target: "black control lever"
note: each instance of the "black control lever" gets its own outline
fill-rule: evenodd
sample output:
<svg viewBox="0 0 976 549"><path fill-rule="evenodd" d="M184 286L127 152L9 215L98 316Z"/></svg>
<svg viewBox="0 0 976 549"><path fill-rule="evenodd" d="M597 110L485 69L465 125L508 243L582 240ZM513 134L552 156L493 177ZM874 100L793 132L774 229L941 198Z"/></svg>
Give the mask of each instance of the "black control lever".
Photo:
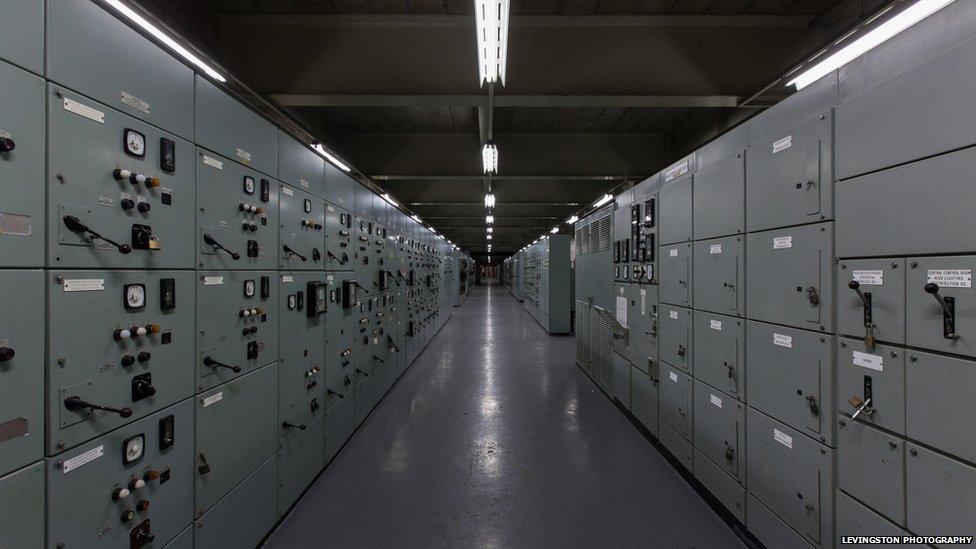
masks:
<svg viewBox="0 0 976 549"><path fill-rule="evenodd" d="M938 284L930 282L924 285L924 291L934 296L939 303L943 310L943 325L944 337L947 339L959 339L959 335L955 333L955 297L944 297L938 293L940 288Z"/></svg>
<svg viewBox="0 0 976 549"><path fill-rule="evenodd" d="M393 337L388 335L388 342L392 347L390 348L396 351L394 352L400 352L400 348L399 347L396 343Z"/></svg>
<svg viewBox="0 0 976 549"><path fill-rule="evenodd" d="M226 368L231 370L235 373L239 373L243 370L240 366L234 365L230 365L222 363L214 359L210 356L206 356L203 360L204 365L215 368L219 367Z"/></svg>
<svg viewBox="0 0 976 549"><path fill-rule="evenodd" d="M343 258L338 257L334 253L329 250L327 250L328 255L335 259L336 260L342 265L344 265L348 260L348 255L344 253L343 254Z"/></svg>
<svg viewBox="0 0 976 549"><path fill-rule="evenodd" d="M306 256L300 254L293 250L290 246L286 244L287 245L283 245L283 249L287 254L294 255L300 258L303 262L307 261L307 260Z"/></svg>
<svg viewBox="0 0 976 549"><path fill-rule="evenodd" d="M306 429L306 425L302 424L299 425L293 424L287 421L283 421L282 423L282 427L285 428L297 428L301 431L304 431Z"/></svg>
<svg viewBox="0 0 976 549"><path fill-rule="evenodd" d="M83 223L76 216L67 215L63 217L63 222L68 229L74 232L90 234L94 238L102 240L118 249L121 254L128 254L133 250L129 244L120 244L98 233Z"/></svg>
<svg viewBox="0 0 976 549"><path fill-rule="evenodd" d="M401 284L397 279L396 275L391 271L387 270L384 271L388 274L388 275L396 284L400 288ZM399 274L399 271L396 273Z"/></svg>
<svg viewBox="0 0 976 549"><path fill-rule="evenodd" d="M352 280L351 283L357 286L361 289L368 292L368 289L362 285L357 281L356 280Z"/></svg>
<svg viewBox="0 0 976 549"><path fill-rule="evenodd" d="M86 409L100 410L118 414L122 418L127 418L131 416L134 411L128 407L119 408L108 406L103 406L91 403L84 400L77 396L70 396L64 400L64 404L67 409L71 411L80 411Z"/></svg>
<svg viewBox="0 0 976 549"><path fill-rule="evenodd" d="M344 398L344 394L342 394L332 390L333 389L327 389L327 394L335 395L342 399Z"/></svg>
<svg viewBox="0 0 976 549"><path fill-rule="evenodd" d="M218 249L222 250L230 254L234 261L238 261L240 258L239 254L228 249L215 240L212 236L208 234L204 234L203 237L206 244Z"/></svg>
<svg viewBox="0 0 976 549"><path fill-rule="evenodd" d="M872 296L871 292L865 293L860 289L860 282L853 280L848 283L849 288L856 292L864 307L864 323L867 325L872 323Z"/></svg>
<svg viewBox="0 0 976 549"><path fill-rule="evenodd" d="M362 370L358 368L356 368L356 372L361 374L367 377L370 375L369 373Z"/></svg>

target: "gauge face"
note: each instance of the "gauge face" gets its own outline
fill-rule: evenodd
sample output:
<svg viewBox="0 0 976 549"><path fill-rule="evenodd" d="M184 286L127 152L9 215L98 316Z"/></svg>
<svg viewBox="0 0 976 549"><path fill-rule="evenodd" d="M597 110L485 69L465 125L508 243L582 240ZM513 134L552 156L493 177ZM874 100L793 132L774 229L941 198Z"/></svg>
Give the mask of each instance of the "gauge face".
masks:
<svg viewBox="0 0 976 549"><path fill-rule="evenodd" d="M297 298L295 294L291 294L287 297L288 301L287 305L289 310L292 310L296 308L297 304Z"/></svg>
<svg viewBox="0 0 976 549"><path fill-rule="evenodd" d="M253 177L248 176L244 176L243 183L243 191L247 194L255 194L255 181Z"/></svg>
<svg viewBox="0 0 976 549"><path fill-rule="evenodd" d="M144 308L146 304L146 290L144 284L129 284L124 287L124 292L125 308L129 310Z"/></svg>
<svg viewBox="0 0 976 549"><path fill-rule="evenodd" d="M250 298L254 296L256 291L256 285L254 280L245 280L244 285L244 293L245 297Z"/></svg>
<svg viewBox="0 0 976 549"><path fill-rule="evenodd" d="M145 438L143 434L139 434L126 440L123 446L123 454L124 464L129 464L134 462L143 457L144 452Z"/></svg>
<svg viewBox="0 0 976 549"><path fill-rule="evenodd" d="M304 202L304 211L307 213L311 213L312 209L312 204L311 200L305 199Z"/></svg>
<svg viewBox="0 0 976 549"><path fill-rule="evenodd" d="M124 131L124 149L126 153L132 156L143 158L146 153L146 140L143 134L135 130L126 128Z"/></svg>

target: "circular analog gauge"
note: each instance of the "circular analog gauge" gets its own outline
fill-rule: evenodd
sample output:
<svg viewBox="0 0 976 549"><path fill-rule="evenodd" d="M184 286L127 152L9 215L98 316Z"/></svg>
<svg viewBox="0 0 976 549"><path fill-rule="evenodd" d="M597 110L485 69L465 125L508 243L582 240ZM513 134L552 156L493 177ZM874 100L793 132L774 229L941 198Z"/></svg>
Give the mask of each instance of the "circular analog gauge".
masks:
<svg viewBox="0 0 976 549"><path fill-rule="evenodd" d="M296 295L292 294L288 296L288 307L290 310L295 308L297 304Z"/></svg>
<svg viewBox="0 0 976 549"><path fill-rule="evenodd" d="M144 452L144 435L138 435L127 440L124 444L124 459L125 463L131 463L141 458Z"/></svg>
<svg viewBox="0 0 976 549"><path fill-rule="evenodd" d="M130 129L126 129L124 135L124 145L126 153L137 157L144 157L146 153L146 143L145 136L137 131Z"/></svg>
<svg viewBox="0 0 976 549"><path fill-rule="evenodd" d="M243 189L245 193L250 194L254 194L255 190L255 182L254 178L249 176L245 176L243 182Z"/></svg>
<svg viewBox="0 0 976 549"><path fill-rule="evenodd" d="M125 287L125 303L127 308L132 309L141 308L146 305L146 293L145 286L141 284L132 284Z"/></svg>
<svg viewBox="0 0 976 549"><path fill-rule="evenodd" d="M254 280L246 280L244 283L244 291L245 297L249 298L255 296L256 286Z"/></svg>

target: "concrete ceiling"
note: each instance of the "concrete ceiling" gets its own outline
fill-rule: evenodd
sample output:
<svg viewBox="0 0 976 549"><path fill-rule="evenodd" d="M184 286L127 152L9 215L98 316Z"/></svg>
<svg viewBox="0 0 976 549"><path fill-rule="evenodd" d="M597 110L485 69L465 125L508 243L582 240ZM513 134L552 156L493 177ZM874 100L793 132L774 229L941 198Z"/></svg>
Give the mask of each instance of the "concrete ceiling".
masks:
<svg viewBox="0 0 976 549"><path fill-rule="evenodd" d="M479 256L486 250L484 194L489 185L496 198L493 256L503 258L552 228L583 207L621 184L636 183L790 92L770 83L892 0L512 0L507 85L495 88L492 100L478 82L472 0L136 0L229 69L248 86L280 106L308 130L458 245ZM480 147L490 130L500 152L499 174L487 183L481 174Z"/></svg>

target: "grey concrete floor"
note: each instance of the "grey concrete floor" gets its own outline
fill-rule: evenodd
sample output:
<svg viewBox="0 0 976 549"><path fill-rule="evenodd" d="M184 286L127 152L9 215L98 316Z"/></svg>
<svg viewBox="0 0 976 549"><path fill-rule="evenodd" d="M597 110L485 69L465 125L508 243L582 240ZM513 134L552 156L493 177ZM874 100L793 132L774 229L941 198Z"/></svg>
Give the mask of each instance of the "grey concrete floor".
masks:
<svg viewBox="0 0 976 549"><path fill-rule="evenodd" d="M502 287L477 288L383 401L267 541L269 548L349 547L743 547L742 543L658 452L574 364L575 344L572 337L550 337Z"/></svg>

